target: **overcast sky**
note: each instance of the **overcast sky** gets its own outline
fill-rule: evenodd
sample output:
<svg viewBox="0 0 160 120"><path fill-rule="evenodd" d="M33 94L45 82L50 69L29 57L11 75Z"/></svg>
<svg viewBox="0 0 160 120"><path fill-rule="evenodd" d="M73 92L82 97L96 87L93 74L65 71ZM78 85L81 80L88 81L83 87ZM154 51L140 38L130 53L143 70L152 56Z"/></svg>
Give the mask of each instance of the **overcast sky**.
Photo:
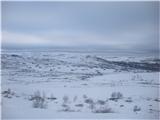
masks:
<svg viewBox="0 0 160 120"><path fill-rule="evenodd" d="M101 48L113 50L125 50L148 51L158 51L158 47L159 43L158 38L158 20L159 16L158 9L158 2L2 2L2 47L40 47L76 47Z"/></svg>

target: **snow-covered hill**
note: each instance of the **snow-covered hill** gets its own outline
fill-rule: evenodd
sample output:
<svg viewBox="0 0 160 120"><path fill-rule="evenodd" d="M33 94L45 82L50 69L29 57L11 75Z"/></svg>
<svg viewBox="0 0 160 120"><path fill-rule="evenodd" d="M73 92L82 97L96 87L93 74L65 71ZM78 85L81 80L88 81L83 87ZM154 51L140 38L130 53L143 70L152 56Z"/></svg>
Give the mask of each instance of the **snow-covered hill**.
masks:
<svg viewBox="0 0 160 120"><path fill-rule="evenodd" d="M159 78L160 64L160 59L153 57L109 56L106 54L67 52L31 52L23 51L13 52L2 52L1 57L1 65L2 69L1 73L2 79L2 117L5 118L56 118L104 118L102 119L111 118L128 118L158 119L160 112L158 107L160 100L158 91L160 86Z"/></svg>

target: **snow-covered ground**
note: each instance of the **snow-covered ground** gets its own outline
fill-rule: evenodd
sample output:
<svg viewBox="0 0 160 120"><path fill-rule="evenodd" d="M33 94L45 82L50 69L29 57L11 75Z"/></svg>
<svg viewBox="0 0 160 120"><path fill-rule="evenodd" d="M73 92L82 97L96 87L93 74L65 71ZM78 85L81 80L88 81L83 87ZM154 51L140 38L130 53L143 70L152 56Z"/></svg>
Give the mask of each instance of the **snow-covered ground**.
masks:
<svg viewBox="0 0 160 120"><path fill-rule="evenodd" d="M1 53L1 65L2 69L1 73L2 79L2 118L5 119L36 119L42 118L46 119L55 118L77 118L86 119L90 118L95 119L101 118L102 119L113 119L111 118L120 119L158 119L160 112L159 105L160 101L159 86L160 88L159 75L160 60L155 57L145 56L141 57L131 56L109 56L103 53L65 52L56 52L50 51L46 52L10 51L6 51Z"/></svg>

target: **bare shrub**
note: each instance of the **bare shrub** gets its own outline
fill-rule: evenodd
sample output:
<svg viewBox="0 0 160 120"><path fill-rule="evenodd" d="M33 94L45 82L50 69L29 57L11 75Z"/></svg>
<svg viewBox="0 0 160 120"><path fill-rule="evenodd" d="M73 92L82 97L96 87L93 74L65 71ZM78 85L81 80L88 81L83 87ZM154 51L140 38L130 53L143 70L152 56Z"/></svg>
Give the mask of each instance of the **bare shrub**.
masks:
<svg viewBox="0 0 160 120"><path fill-rule="evenodd" d="M84 99L88 98L87 95L84 94L83 97Z"/></svg>
<svg viewBox="0 0 160 120"><path fill-rule="evenodd" d="M69 97L68 96L64 96L63 99L63 103L66 104L69 102Z"/></svg>
<svg viewBox="0 0 160 120"><path fill-rule="evenodd" d="M95 110L92 111L95 113L113 113L113 110L109 107L106 105L102 106L100 106L100 107L95 109Z"/></svg>
<svg viewBox="0 0 160 120"><path fill-rule="evenodd" d="M124 107L124 105L120 105L120 107Z"/></svg>
<svg viewBox="0 0 160 120"><path fill-rule="evenodd" d="M122 99L123 98L123 94L119 92L113 92L111 95L110 101L111 100L116 101L117 103L118 99Z"/></svg>
<svg viewBox="0 0 160 120"><path fill-rule="evenodd" d="M68 104L69 102L69 97L65 95L62 99L63 99L62 107L63 107L61 111L68 112L74 112L74 110L72 110Z"/></svg>
<svg viewBox="0 0 160 120"><path fill-rule="evenodd" d="M76 95L73 99L73 102L76 102L78 98Z"/></svg>
<svg viewBox="0 0 160 120"><path fill-rule="evenodd" d="M93 102L94 103L89 103L89 108L93 111L94 110L96 106L94 105L97 105Z"/></svg>
<svg viewBox="0 0 160 120"><path fill-rule="evenodd" d="M99 101L98 99L97 104L103 105L106 104L106 101L100 100Z"/></svg>
<svg viewBox="0 0 160 120"><path fill-rule="evenodd" d="M89 107L92 111L95 107L95 103L92 98L87 98L87 100L86 98L84 102L90 105L89 106Z"/></svg>
<svg viewBox="0 0 160 120"><path fill-rule="evenodd" d="M68 107L68 105L64 104L62 104L62 107Z"/></svg>
<svg viewBox="0 0 160 120"><path fill-rule="evenodd" d="M61 111L66 112L75 112L75 110L74 109L70 109L72 108L68 105L64 104L62 104L62 108L63 107Z"/></svg>
<svg viewBox="0 0 160 120"><path fill-rule="evenodd" d="M130 97L129 97L124 101L129 102L133 102L132 98Z"/></svg>
<svg viewBox="0 0 160 120"><path fill-rule="evenodd" d="M87 99L86 98L84 102L90 104L94 103L94 101L90 98Z"/></svg>
<svg viewBox="0 0 160 120"><path fill-rule="evenodd" d="M2 92L3 97L10 98L12 98L15 94L13 91L12 92L10 88L8 88L8 89Z"/></svg>
<svg viewBox="0 0 160 120"><path fill-rule="evenodd" d="M160 102L160 98L155 98L154 101L159 102Z"/></svg>
<svg viewBox="0 0 160 120"><path fill-rule="evenodd" d="M135 112L141 111L141 108L139 106L135 105L133 109L134 113Z"/></svg>
<svg viewBox="0 0 160 120"><path fill-rule="evenodd" d="M35 108L44 108L42 109L47 108L47 105L45 93L42 93L42 94L38 91L36 91L32 97L31 100L33 101L33 105L31 105Z"/></svg>
<svg viewBox="0 0 160 120"><path fill-rule="evenodd" d="M74 106L79 107L83 107L85 105L81 104L77 104Z"/></svg>
<svg viewBox="0 0 160 120"><path fill-rule="evenodd" d="M50 100L56 100L57 98L53 96L55 95L51 94L50 97L47 98Z"/></svg>
<svg viewBox="0 0 160 120"><path fill-rule="evenodd" d="M63 109L61 110L64 111L70 111L70 107L68 105L64 104L62 104Z"/></svg>

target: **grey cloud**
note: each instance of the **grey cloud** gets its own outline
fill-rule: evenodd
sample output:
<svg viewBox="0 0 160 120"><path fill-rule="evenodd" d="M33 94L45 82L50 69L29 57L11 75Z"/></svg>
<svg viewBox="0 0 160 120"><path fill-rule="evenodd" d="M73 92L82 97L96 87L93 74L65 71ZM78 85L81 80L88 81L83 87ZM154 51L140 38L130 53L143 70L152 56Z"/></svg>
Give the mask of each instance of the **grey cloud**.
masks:
<svg viewBox="0 0 160 120"><path fill-rule="evenodd" d="M96 46L103 46L112 49L119 48L117 49L140 50L158 50L157 42L159 44L158 35L158 20L159 18L158 7L159 2L2 2L2 31L6 31L9 33L18 34L20 37L22 33L29 36L35 36L38 38L43 39L44 45L47 46L49 42L51 46L88 46L92 47ZM12 41L10 38L6 44ZM5 43L2 40L2 45ZM38 45L38 39L36 43ZM31 40L29 44L32 44Z"/></svg>

